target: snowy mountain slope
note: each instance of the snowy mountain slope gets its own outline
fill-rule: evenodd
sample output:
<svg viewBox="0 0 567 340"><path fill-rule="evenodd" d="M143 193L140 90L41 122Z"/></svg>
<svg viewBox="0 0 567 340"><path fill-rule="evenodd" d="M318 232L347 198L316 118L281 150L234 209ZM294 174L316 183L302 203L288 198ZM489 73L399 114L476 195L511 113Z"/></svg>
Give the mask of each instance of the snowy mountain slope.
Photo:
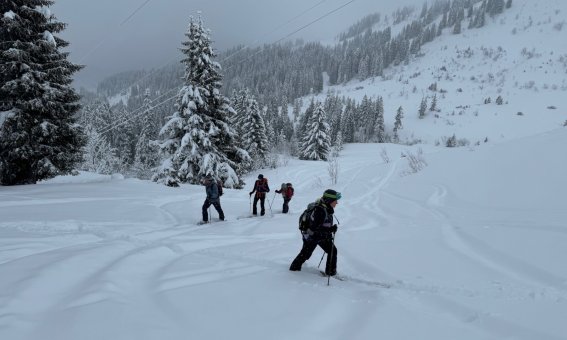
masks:
<svg viewBox="0 0 567 340"><path fill-rule="evenodd" d="M343 195L335 212L341 226L336 236L340 273L351 278L344 282L320 277L316 268L322 254L318 249L300 272L289 272L287 268L301 246L296 223L301 210L330 186L326 163L291 160L286 167L263 171L274 190L282 182L293 181L296 191L289 215L280 214L282 200L277 195L266 217L245 219L250 210L248 190L256 175L248 176L246 190L226 190L221 202L229 221L197 226L205 188L187 184L175 189L144 181L83 173L78 177L62 177L34 186L0 187L0 339L14 339L347 339L563 339L567 331L563 318L567 310L567 272L565 268L567 233L563 194L567 191L567 160L562 153L567 137L563 127L545 133L475 149L422 146L428 166L416 174L407 175L407 158L399 155L417 152L417 147L386 144L348 144L341 155L337 188ZM392 288L379 287L375 283L390 283ZM385 164L381 149L391 160Z"/></svg>
<svg viewBox="0 0 567 340"><path fill-rule="evenodd" d="M445 28L441 36L421 48L423 56L412 59L407 65L400 65L386 69L383 78L373 78L362 81L353 81L341 86L327 86L317 98L323 101L328 91L354 98L359 102L365 94L371 97L380 96L384 98L386 124L392 127L396 110L402 105L405 115L401 138L410 141L419 139L427 143L443 142L443 138L455 134L457 138L466 138L470 143L497 142L550 130L562 125L567 119L567 109L562 98L567 90L567 32L565 25L566 2L557 0L539 2L524 0L515 0L512 7L494 18L487 17L487 25L478 29L467 29L465 19L462 34L452 35L452 28ZM429 108L433 95L437 96L438 112L428 112L426 119L418 119L418 108L423 97L427 97ZM503 98L503 106L495 103L498 95ZM437 90L433 91L429 89L432 84L436 84ZM483 104L488 97L491 104Z"/></svg>

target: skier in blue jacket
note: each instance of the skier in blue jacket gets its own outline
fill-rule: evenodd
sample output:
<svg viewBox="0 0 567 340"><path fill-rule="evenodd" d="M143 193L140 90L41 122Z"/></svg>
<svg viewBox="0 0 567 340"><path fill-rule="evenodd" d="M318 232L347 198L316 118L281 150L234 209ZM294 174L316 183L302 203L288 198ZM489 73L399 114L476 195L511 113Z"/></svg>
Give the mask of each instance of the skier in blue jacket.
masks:
<svg viewBox="0 0 567 340"><path fill-rule="evenodd" d="M223 222L225 218L224 213L220 204L220 197L222 194L222 185L217 181L210 175L208 175L202 180L202 184L206 187L206 194L207 196L202 207L202 213L203 223L208 222L208 216L207 209L212 205L214 206L219 215L219 219Z"/></svg>

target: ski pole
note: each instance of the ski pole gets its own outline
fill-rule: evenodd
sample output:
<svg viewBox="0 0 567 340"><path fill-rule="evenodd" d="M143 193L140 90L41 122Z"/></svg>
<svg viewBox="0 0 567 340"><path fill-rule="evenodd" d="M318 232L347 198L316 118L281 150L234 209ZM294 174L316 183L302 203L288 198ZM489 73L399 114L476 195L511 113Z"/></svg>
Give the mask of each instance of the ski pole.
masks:
<svg viewBox="0 0 567 340"><path fill-rule="evenodd" d="M274 195L273 198L271 202L269 202L269 209L272 216L273 216L273 212L271 207L275 198L276 193L274 191Z"/></svg>
<svg viewBox="0 0 567 340"><path fill-rule="evenodd" d="M335 236L334 233L331 239L332 243L331 253L330 251L331 262L332 261L334 245L334 240ZM337 220L337 224L341 225L340 224L340 222L337 217L333 214L333 217ZM327 285L330 285L330 275L328 275L328 280ZM320 264L322 262L322 258L321 260ZM324 257L324 254L323 255Z"/></svg>
<svg viewBox="0 0 567 340"><path fill-rule="evenodd" d="M274 199L275 201L275 197L276 193L274 191L274 195L271 202L269 202L270 204L269 205L271 211L271 206L272 206Z"/></svg>
<svg viewBox="0 0 567 340"><path fill-rule="evenodd" d="M324 257L326 253L324 251L321 258L321 259L319 263L318 268L320 268L320 266Z"/></svg>
<svg viewBox="0 0 567 340"><path fill-rule="evenodd" d="M337 220L337 224L340 225L340 222L337 217L333 214L333 217Z"/></svg>
<svg viewBox="0 0 567 340"><path fill-rule="evenodd" d="M327 260L330 260L332 264L333 255L334 245L334 234L331 239L332 246L331 249L330 254L330 258ZM328 280L327 284L329 287L330 283L330 276L331 276L329 272L328 276Z"/></svg>

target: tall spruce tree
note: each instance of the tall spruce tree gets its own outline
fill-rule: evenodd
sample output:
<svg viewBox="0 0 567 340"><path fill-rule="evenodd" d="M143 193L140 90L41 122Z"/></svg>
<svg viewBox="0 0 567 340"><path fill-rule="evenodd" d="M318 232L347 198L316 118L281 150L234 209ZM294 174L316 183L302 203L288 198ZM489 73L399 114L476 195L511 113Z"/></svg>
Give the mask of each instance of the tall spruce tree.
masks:
<svg viewBox="0 0 567 340"><path fill-rule="evenodd" d="M269 147L269 143L265 124L257 102L253 97L248 100L246 111L247 115L242 122L243 126L242 127L243 134L242 139L244 149L247 151L252 159L253 164L253 168L260 168L265 165Z"/></svg>
<svg viewBox="0 0 567 340"><path fill-rule="evenodd" d="M420 102L420 107L418 111L418 117L421 119L425 118L427 109L427 101L426 97L423 97L421 103Z"/></svg>
<svg viewBox="0 0 567 340"><path fill-rule="evenodd" d="M118 170L120 162L120 160L116 155L116 149L112 147L105 137L97 132L93 126L88 125L85 129L87 140L84 150L84 160L81 165L81 169L87 171L103 174L110 174Z"/></svg>
<svg viewBox="0 0 567 340"><path fill-rule="evenodd" d="M330 150L331 152L330 131L330 127L326 120L326 115L322 106L321 103L317 103L314 110L306 130L306 135L303 141L300 153L300 159L311 160L327 160Z"/></svg>
<svg viewBox="0 0 567 340"><path fill-rule="evenodd" d="M343 133L343 142L350 143L354 142L356 126L355 121L355 105L353 99L348 99L342 116L341 125L341 130Z"/></svg>
<svg viewBox="0 0 567 340"><path fill-rule="evenodd" d="M150 97L150 93L149 89L146 89L144 96L142 111L143 113L139 121L139 133L135 147L135 154L133 168L138 178L145 179L150 179L154 168L159 164L159 155L155 144L149 142L156 139L157 130L154 124L155 120L152 118L154 114Z"/></svg>
<svg viewBox="0 0 567 340"><path fill-rule="evenodd" d="M403 116L403 108L400 106L397 111L395 118L394 127L393 129L394 137L395 142L399 142L399 138L398 131L403 128L402 120Z"/></svg>
<svg viewBox="0 0 567 340"><path fill-rule="evenodd" d="M384 112L383 99L380 95L376 102L375 110L377 114L376 119L374 123L374 137L376 142L381 143L385 143L387 135L386 137L384 118Z"/></svg>
<svg viewBox="0 0 567 340"><path fill-rule="evenodd" d="M431 111L436 111L437 109L437 98L435 93L432 99L431 105L429 109Z"/></svg>
<svg viewBox="0 0 567 340"><path fill-rule="evenodd" d="M243 122L247 114L246 111L248 107L248 101L250 98L250 91L246 88L238 91L234 91L233 95L231 99L231 105L235 112L232 116L230 120L232 125L237 133L238 136L241 136L243 131L242 130Z"/></svg>
<svg viewBox="0 0 567 340"><path fill-rule="evenodd" d="M239 176L243 170L240 165L249 159L247 152L235 146L235 131L228 122L234 111L220 91L222 78L219 64L212 59L216 56L212 49L208 30L204 28L201 18L191 18L186 34L187 40L183 42L181 50L184 55L182 62L185 66L184 84L177 94L176 110L159 132L162 137L159 146L165 160L152 179L170 186L176 186L180 183L198 184L203 176L211 175L222 180L226 187L241 187L243 183Z"/></svg>
<svg viewBox="0 0 567 340"><path fill-rule="evenodd" d="M72 75L82 67L67 61L68 53L61 50L69 44L55 35L65 29L65 24L58 21L48 8L54 3L48 0L12 0L0 2L0 181L1 185L34 184L38 181L70 173L82 160L82 148L86 141L84 131L76 122L75 114L80 107L78 103L79 96L71 86Z"/></svg>

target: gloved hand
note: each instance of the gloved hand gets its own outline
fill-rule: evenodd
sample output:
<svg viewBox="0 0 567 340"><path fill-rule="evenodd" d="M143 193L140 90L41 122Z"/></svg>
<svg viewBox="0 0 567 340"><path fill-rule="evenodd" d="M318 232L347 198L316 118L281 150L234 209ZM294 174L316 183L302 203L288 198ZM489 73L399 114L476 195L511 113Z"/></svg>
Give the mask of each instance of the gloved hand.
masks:
<svg viewBox="0 0 567 340"><path fill-rule="evenodd" d="M250 196L254 193L252 192L250 192L249 195Z"/></svg>
<svg viewBox="0 0 567 340"><path fill-rule="evenodd" d="M329 228L332 233L336 233L338 228L337 224L332 225L330 228Z"/></svg>

